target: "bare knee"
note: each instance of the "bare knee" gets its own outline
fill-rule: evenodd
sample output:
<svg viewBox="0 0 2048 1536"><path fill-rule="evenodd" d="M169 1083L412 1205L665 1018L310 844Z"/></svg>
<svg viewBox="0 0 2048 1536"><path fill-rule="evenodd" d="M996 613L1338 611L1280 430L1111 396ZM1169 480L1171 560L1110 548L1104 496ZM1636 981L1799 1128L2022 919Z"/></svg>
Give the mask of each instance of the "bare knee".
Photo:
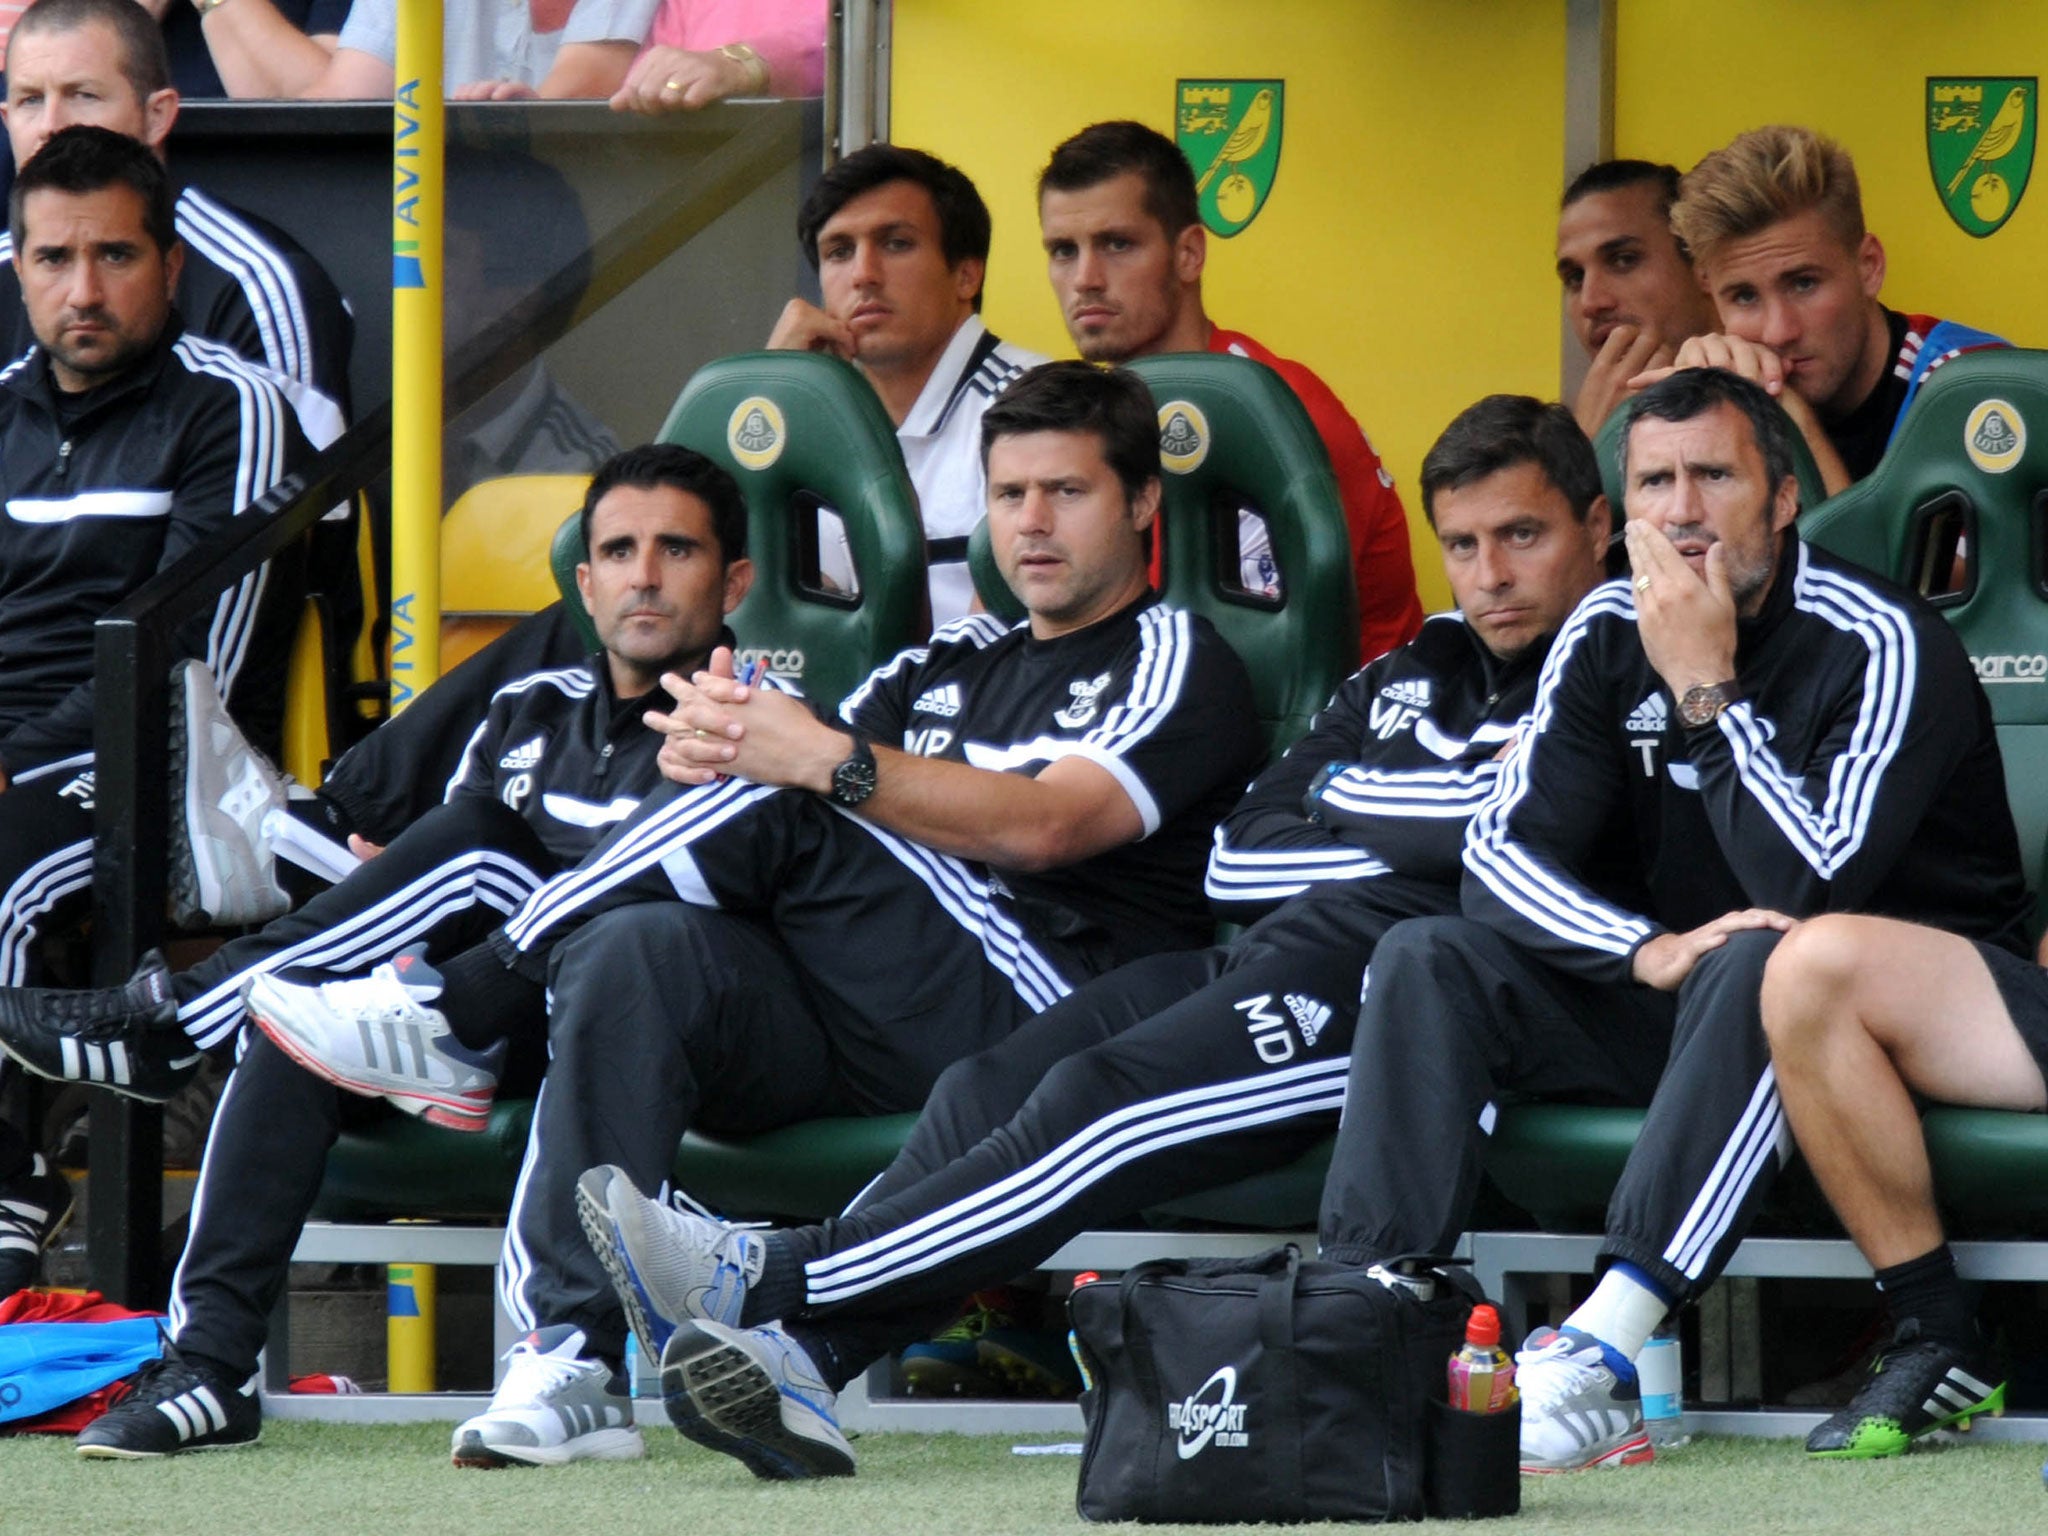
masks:
<svg viewBox="0 0 2048 1536"><path fill-rule="evenodd" d="M1857 993L1866 970L1870 930L1855 917L1833 914L1808 919L1780 940L1765 969L1761 999L1762 1022L1774 1052L1811 1045L1831 1029L1854 1025L1858 1018Z"/></svg>

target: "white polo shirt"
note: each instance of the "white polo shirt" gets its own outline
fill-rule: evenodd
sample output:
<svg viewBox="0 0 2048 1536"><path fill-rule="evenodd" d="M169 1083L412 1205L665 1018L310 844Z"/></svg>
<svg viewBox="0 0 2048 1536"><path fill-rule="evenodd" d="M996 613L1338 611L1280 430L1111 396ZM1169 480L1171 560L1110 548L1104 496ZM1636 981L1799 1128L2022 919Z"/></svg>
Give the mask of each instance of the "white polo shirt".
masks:
<svg viewBox="0 0 2048 1536"><path fill-rule="evenodd" d="M969 612L974 593L966 558L966 538L986 511L985 486L980 457L980 421L991 403L1025 370L1048 360L1043 356L1004 342L989 332L977 315L970 315L957 330L897 433L911 480L918 493L926 536L932 618L935 629Z"/></svg>

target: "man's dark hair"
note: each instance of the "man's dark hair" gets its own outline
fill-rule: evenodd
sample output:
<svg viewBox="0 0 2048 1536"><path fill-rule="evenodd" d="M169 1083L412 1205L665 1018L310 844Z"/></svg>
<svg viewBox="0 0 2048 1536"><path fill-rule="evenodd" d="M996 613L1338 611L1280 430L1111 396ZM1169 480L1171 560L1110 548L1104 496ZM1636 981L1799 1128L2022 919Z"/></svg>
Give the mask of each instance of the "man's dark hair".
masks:
<svg viewBox="0 0 2048 1536"><path fill-rule="evenodd" d="M1037 190L1041 201L1046 191L1081 192L1123 175L1135 173L1144 180L1146 212L1159 223L1170 240L1200 220L1196 180L1186 156L1172 140L1144 124L1129 120L1113 120L1090 125L1058 145L1040 176Z"/></svg>
<svg viewBox="0 0 2048 1536"><path fill-rule="evenodd" d="M9 40L37 33L71 32L94 23L111 29L121 48L120 70L141 99L172 85L162 27L134 0L36 0L14 21Z"/></svg>
<svg viewBox="0 0 2048 1536"><path fill-rule="evenodd" d="M1147 484L1161 477L1157 409L1143 380L1124 369L1102 369L1079 360L1044 363L1025 372L986 410L981 423L981 461L985 475L992 442L1001 437L1048 431L1090 433L1100 440L1105 461L1118 477L1127 501L1134 502Z"/></svg>
<svg viewBox="0 0 2048 1536"><path fill-rule="evenodd" d="M746 556L748 516L744 498L734 478L714 461L693 450L670 444L649 444L620 451L600 466L594 474L581 509L581 535L586 554L591 553L592 521L596 506L608 492L619 487L650 490L666 486L699 498L710 510L722 568Z"/></svg>
<svg viewBox="0 0 2048 1536"><path fill-rule="evenodd" d="M889 144L873 144L851 154L823 173L805 198L798 215L798 237L803 252L815 271L819 266L818 236L823 227L848 201L894 181L907 181L923 188L931 199L940 229L942 255L950 268L972 258L986 263L991 243L990 213L973 182L959 169L923 151ZM982 307L979 290L972 301L976 312Z"/></svg>
<svg viewBox="0 0 2048 1536"><path fill-rule="evenodd" d="M1688 422L1725 403L1733 406L1749 420L1771 493L1795 470L1792 421L1762 387L1729 371L1716 368L1683 368L1633 397L1628 403L1622 442L1622 470L1626 485L1629 446L1636 424L1647 417L1669 422Z"/></svg>
<svg viewBox="0 0 2048 1536"><path fill-rule="evenodd" d="M1604 489L1593 448L1567 406L1524 395L1495 394L1478 401L1455 417L1430 448L1422 464L1420 480L1425 517L1435 526L1434 501L1440 492L1464 488L1501 471L1534 463L1582 522Z"/></svg>
<svg viewBox="0 0 2048 1536"><path fill-rule="evenodd" d="M1616 159L1595 163L1584 170L1566 187L1559 208L1567 208L1586 196L1611 192L1646 184L1657 187L1659 211L1667 215L1679 194L1681 171L1673 165L1637 159Z"/></svg>
<svg viewBox="0 0 2048 1536"><path fill-rule="evenodd" d="M164 168L151 151L136 140L96 125L75 125L53 135L17 173L9 197L9 227L18 258L27 258L24 203L32 192L48 190L75 195L91 194L119 184L131 188L142 199L144 230L163 254L177 242L173 199ZM132 7L135 0L121 0Z"/></svg>

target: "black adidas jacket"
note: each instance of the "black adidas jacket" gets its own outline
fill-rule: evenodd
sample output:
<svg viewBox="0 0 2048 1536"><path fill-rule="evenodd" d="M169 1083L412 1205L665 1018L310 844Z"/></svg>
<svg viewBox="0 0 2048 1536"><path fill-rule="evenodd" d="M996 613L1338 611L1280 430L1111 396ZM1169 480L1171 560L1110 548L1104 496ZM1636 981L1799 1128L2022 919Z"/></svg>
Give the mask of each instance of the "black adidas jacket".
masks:
<svg viewBox="0 0 2048 1536"><path fill-rule="evenodd" d="M225 531L230 521L311 456L279 381L218 343L183 334L175 313L158 343L127 375L74 397L56 391L45 354L34 347L0 373L0 696L0 761L11 775L92 750L94 622L159 570ZM282 560L241 580L179 635L179 652L205 660L231 710L254 741L275 745L287 661L286 646L261 640L258 623L267 604L287 619L297 616L293 572Z"/></svg>
<svg viewBox="0 0 2048 1536"><path fill-rule="evenodd" d="M1456 892L1467 819L1493 790L1501 756L1532 704L1546 647L1538 644L1508 662L1493 656L1456 612L1429 618L1414 641L1385 654L1345 682L1295 745L1255 781L1216 832L1205 888L1220 917L1251 923L1288 898L1319 884L1396 875L1430 881Z"/></svg>
<svg viewBox="0 0 2048 1536"><path fill-rule="evenodd" d="M1504 766L1495 796L1473 817L1465 853L1464 907L1557 965L1600 980L1628 980L1636 948L1663 930L1686 931L1731 910L1760 905L1798 918L1828 911L1866 912L1927 924L2024 952L2025 892L1990 709L1958 636L1922 599L1788 535L1763 612L1739 625L1737 669L1742 698L1710 726L1686 731L1639 641L1631 586L1625 580L1596 588L1558 635L1543 673L1530 731Z"/></svg>
<svg viewBox="0 0 2048 1536"><path fill-rule="evenodd" d="M575 865L662 780L656 763L663 736L646 726L642 717L649 708L669 708L674 701L660 688L623 702L614 697L604 656L600 653L575 666L537 671L499 687L482 722L473 730L445 797L481 796L500 800L525 818L551 853L566 867ZM718 643L734 645L729 631Z"/></svg>

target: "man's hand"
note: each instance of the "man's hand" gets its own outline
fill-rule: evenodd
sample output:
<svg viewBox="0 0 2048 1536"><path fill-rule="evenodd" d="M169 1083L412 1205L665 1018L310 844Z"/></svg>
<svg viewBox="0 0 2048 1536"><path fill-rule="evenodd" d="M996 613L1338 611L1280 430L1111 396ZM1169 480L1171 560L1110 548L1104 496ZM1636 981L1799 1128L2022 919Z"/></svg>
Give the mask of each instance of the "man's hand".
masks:
<svg viewBox="0 0 2048 1536"><path fill-rule="evenodd" d="M800 350L825 353L850 361L854 360L857 347L855 336L847 326L821 309L801 299L791 299L781 314L767 343L768 350Z"/></svg>
<svg viewBox="0 0 2048 1536"><path fill-rule="evenodd" d="M1684 368L1714 367L1733 372L1765 389L1787 413L1808 445L1827 494L1832 496L1853 482L1812 406L1790 384L1784 361L1772 348L1727 334L1714 333L1688 338L1669 366L1649 368L1626 381L1629 391L1642 390Z"/></svg>
<svg viewBox="0 0 2048 1536"><path fill-rule="evenodd" d="M1634 582L1639 634L1647 659L1677 699L1689 689L1728 681L1735 678L1736 606L1726 575L1723 547L1717 543L1707 548L1703 581L1662 531L1632 519L1624 531Z"/></svg>
<svg viewBox="0 0 2048 1536"><path fill-rule="evenodd" d="M534 87L513 80L484 80L461 84L448 98L457 101L511 101L540 99L540 94Z"/></svg>
<svg viewBox="0 0 2048 1536"><path fill-rule="evenodd" d="M1738 374L1780 398L1787 392L1788 374L1782 358L1772 348L1725 333L1710 333L1687 338L1669 365L1642 370L1626 381L1630 390L1644 389L1677 371L1689 368L1718 368Z"/></svg>
<svg viewBox="0 0 2048 1536"><path fill-rule="evenodd" d="M658 759L664 776L680 784L703 784L727 774L759 784L828 792L834 770L849 755L848 732L818 719L804 704L784 693L750 687L734 678L731 651L722 647L714 652L709 666L688 680L666 673L660 682L677 702L669 712L648 711L644 722L668 735Z"/></svg>
<svg viewBox="0 0 2048 1536"><path fill-rule="evenodd" d="M1796 926L1796 920L1766 909L1747 909L1729 913L1686 933L1662 933L1637 948L1631 964L1635 981L1660 991L1676 991L1703 956L1723 946L1732 933L1759 930L1789 931Z"/></svg>
<svg viewBox="0 0 2048 1536"><path fill-rule="evenodd" d="M348 849L359 859L366 862L382 854L386 846L373 843L356 833L349 833L347 840Z"/></svg>
<svg viewBox="0 0 2048 1536"><path fill-rule="evenodd" d="M682 110L694 110L746 91L751 77L746 65L718 51L693 51L665 45L651 47L633 66L620 88L610 99L611 109L653 115Z"/></svg>
<svg viewBox="0 0 2048 1536"><path fill-rule="evenodd" d="M1592 361L1574 407L1575 419L1589 438L1596 435L1609 416L1635 389L1634 379L1649 370L1667 368L1676 360L1673 348L1652 329L1624 323L1615 327L1603 342Z"/></svg>

